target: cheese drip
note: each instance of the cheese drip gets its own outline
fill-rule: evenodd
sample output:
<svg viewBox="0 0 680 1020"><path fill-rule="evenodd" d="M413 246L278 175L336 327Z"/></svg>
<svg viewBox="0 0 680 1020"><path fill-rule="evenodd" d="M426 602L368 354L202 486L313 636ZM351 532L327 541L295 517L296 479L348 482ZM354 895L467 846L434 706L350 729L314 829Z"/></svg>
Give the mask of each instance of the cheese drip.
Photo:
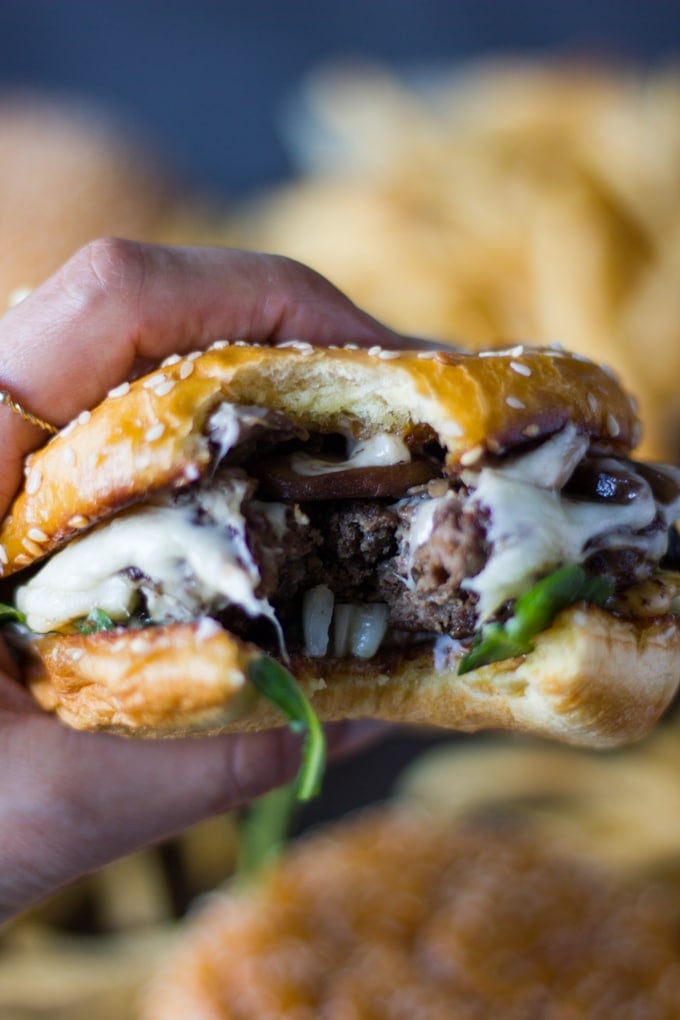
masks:
<svg viewBox="0 0 680 1020"><path fill-rule="evenodd" d="M347 442L347 458L340 460L329 460L313 456L303 451L293 453L290 459L291 469L301 476L311 476L341 472L354 469L372 467L381 467L410 462L411 456L409 449L401 437L388 433L380 432L370 437L356 440L350 437Z"/></svg>
<svg viewBox="0 0 680 1020"><path fill-rule="evenodd" d="M478 472L466 471L462 477L471 490L466 506L475 514L488 517L487 537L492 552L479 574L462 581L462 587L478 595L478 621L488 620L506 601L517 598L541 577L565 563L581 563L596 552L616 548L636 548L652 563L660 562L667 549L667 530L680 515L680 498L667 505L657 503L648 483L638 474L641 492L628 503L615 503L601 500L585 501L570 499L559 489L568 479L589 445L586 438L579 436L573 424L532 451L509 459L499 468L484 467ZM450 492L434 499L424 498L414 510L409 537L409 557L412 565L419 547L428 541L437 524L437 513L452 496ZM675 469L656 465L657 469L676 479L679 474ZM644 533L657 517L661 516L663 526ZM404 581L411 588L415 587L410 568Z"/></svg>
<svg viewBox="0 0 680 1020"><path fill-rule="evenodd" d="M278 628L278 622L270 603L255 594L261 575L248 547L241 505L249 489L249 480L235 475L218 489L200 490L201 521L197 520L196 507L184 499L174 503L171 496L130 510L77 539L51 558L41 571L17 592L17 605L26 616L28 628L39 633L61 629L99 607L116 622L127 622L136 607L139 591L145 596L148 617L155 623L193 620L205 612L236 604L250 616L265 616ZM270 504L275 526L280 516L279 504Z"/></svg>

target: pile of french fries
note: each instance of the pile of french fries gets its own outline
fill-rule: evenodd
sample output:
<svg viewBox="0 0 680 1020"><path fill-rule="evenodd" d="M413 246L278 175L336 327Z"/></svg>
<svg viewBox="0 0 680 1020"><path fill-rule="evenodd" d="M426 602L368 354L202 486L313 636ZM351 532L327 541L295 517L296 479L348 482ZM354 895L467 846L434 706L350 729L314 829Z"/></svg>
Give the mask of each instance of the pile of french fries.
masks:
<svg viewBox="0 0 680 1020"><path fill-rule="evenodd" d="M290 131L303 170L298 180L262 197L244 211L236 238L246 246L283 252L315 266L369 310L408 335L430 336L472 347L518 341L556 343L613 366L640 401L647 455L671 456L680 452L680 414L675 396L680 378L680 76L671 70L646 74L582 66L514 63L471 67L413 85L381 68L324 69L308 82Z"/></svg>

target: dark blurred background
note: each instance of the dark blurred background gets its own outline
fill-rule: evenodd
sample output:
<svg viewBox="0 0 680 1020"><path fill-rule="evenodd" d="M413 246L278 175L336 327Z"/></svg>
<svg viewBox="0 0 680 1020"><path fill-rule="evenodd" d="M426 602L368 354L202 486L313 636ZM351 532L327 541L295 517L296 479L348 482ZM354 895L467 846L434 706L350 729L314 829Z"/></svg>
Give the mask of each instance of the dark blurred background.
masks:
<svg viewBox="0 0 680 1020"><path fill-rule="evenodd" d="M191 183L235 198L288 175L292 170L279 128L281 114L305 74L321 63L335 58L380 59L402 71L495 55L568 56L645 65L674 57L678 51L680 6L672 0L508 0L343 0L253 0L249 3L202 0L62 0L57 4L44 0L3 1L0 5L0 86L26 87L86 96L134 121L150 142L186 173Z"/></svg>

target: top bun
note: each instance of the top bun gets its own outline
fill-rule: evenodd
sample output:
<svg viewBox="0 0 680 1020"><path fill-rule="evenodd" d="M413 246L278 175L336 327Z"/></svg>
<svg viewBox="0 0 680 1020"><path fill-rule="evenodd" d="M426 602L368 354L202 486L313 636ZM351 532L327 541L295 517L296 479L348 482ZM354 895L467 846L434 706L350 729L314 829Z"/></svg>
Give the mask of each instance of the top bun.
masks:
<svg viewBox="0 0 680 1020"><path fill-rule="evenodd" d="M171 357L146 377L116 387L96 409L83 412L26 462L26 482L0 529L0 558L5 576L33 563L96 522L162 488L187 486L208 471L214 457L207 431L210 416L223 401L282 410L304 428L325 432L351 429L357 437L382 431L437 440L445 450L447 467L454 470L487 454L498 455L555 433L568 422L574 423L598 451L625 455L639 440L639 425L632 402L609 372L585 359L562 351L521 346L472 354L449 351L403 352L378 348L318 348L294 341L276 347L220 342L206 351Z"/></svg>

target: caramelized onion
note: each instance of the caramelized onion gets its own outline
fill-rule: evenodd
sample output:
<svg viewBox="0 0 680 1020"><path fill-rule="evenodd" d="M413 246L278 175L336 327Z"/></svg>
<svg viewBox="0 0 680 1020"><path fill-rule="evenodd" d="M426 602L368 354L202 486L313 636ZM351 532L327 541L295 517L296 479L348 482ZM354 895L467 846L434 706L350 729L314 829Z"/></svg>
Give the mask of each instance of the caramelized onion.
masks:
<svg viewBox="0 0 680 1020"><path fill-rule="evenodd" d="M258 495L266 498L294 502L302 502L356 498L400 498L411 488L427 482L441 473L441 467L425 457L418 457L409 462L403 462L390 465L354 468L310 475L302 475L295 472L285 456L272 456L248 465L248 473L259 479Z"/></svg>

